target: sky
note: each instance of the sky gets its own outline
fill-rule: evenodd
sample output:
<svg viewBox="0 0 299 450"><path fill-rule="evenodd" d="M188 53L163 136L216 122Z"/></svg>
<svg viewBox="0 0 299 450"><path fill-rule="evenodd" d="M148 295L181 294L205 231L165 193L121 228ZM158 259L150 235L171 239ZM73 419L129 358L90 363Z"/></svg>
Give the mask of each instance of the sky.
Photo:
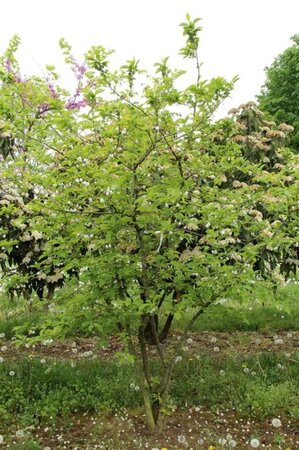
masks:
<svg viewBox="0 0 299 450"><path fill-rule="evenodd" d="M63 57L58 45L59 38L63 37L72 44L74 57L79 60L92 45L102 45L107 48L115 50L114 61L120 65L133 57L139 60L144 67L150 69L153 63L158 61L168 55L173 66L185 69L187 62L178 57L178 51L184 44L179 24L184 20L187 12L194 18L200 16L202 28L199 55L202 65L202 76L207 79L217 76L222 76L228 79L238 75L239 79L231 96L220 109L220 115L224 116L230 108L253 99L259 92L265 78L264 68L272 63L275 57L291 44L290 37L299 32L299 0L122 0L7 0L1 2L0 54L4 51L10 38L16 33L20 36L22 43L18 54L23 73L42 75L45 64L54 64L63 74L65 84L72 84L71 74L66 71L63 65Z"/></svg>

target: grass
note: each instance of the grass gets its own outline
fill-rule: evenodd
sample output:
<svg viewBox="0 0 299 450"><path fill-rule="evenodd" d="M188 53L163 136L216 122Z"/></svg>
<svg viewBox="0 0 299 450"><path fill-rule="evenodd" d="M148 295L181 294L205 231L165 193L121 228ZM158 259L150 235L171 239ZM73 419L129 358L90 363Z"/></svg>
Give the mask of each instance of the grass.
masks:
<svg viewBox="0 0 299 450"><path fill-rule="evenodd" d="M124 408L135 408L142 405L141 398L134 383L134 373L132 365L120 364L114 361L92 360L65 361L29 359L20 360L5 360L0 367L0 431L17 418L18 423L23 426L40 422L54 424L58 417L66 422L73 413L108 411L118 410ZM192 406L201 405L212 409L217 407L234 408L247 414L253 414L260 418L270 415L299 413L299 364L286 359L285 355L264 353L257 357L220 357L204 356L197 358L185 357L176 367L174 379L180 381L174 383L170 395L172 404L181 407L185 405ZM298 360L299 355L293 355L293 359ZM281 365L284 369L278 370Z"/></svg>
<svg viewBox="0 0 299 450"><path fill-rule="evenodd" d="M279 290L275 297L270 297L266 299L247 301L241 305L229 303L223 305L219 304L211 307L196 321L191 330L196 332L209 331L229 332L242 331L268 331L299 330L299 305L298 301L299 293L299 284L291 283ZM5 333L6 338L11 339L18 332L26 335L34 326L37 330L42 325L49 315L47 302L42 303L36 299L33 304L28 306L27 302L23 300L10 302L6 297L1 297L0 326L0 334ZM68 336L87 336L90 334L87 330L69 326ZM190 314L187 313L185 317L173 324L177 330L181 330L186 322ZM117 332L117 327L111 326L108 330L106 322L101 324L105 328L107 333L111 335Z"/></svg>
<svg viewBox="0 0 299 450"><path fill-rule="evenodd" d="M199 350L192 344L186 348L182 360L175 365L174 380L170 394L169 413L177 408L176 417L186 421L186 429L191 428L185 415L193 416L199 407L204 416L194 420L199 428L206 418L204 431L217 449L218 428L212 426L214 420L221 421L221 411L230 411L232 422L237 416L241 421L265 424L274 417L289 418L299 421L299 353L291 349L291 357L277 347L270 351L261 346L261 353L246 352L242 341L247 335L234 336L235 331L268 333L267 342L272 342L269 336L281 332L299 330L298 285L292 284L278 292L276 299L248 302L237 306L229 303L213 306L202 315L193 327L195 336L203 332L224 332L217 340L222 350L217 354L212 354L213 344ZM63 360L50 357L28 357L29 350L26 355L16 357L3 354L4 360L0 365L0 434L5 435L7 448L17 450L37 450L49 445L51 449L68 448L67 443L74 433L74 421L79 420L79 429L85 429L84 437L77 437L73 447L78 449L97 448L113 450L144 448L144 430L142 426L142 399L135 380L133 367L130 363L114 359L86 358ZM40 301L29 306L25 301L11 302L4 299L0 316L0 332L9 340L21 331L28 335L31 328L41 326L49 313ZM279 429L272 437L272 449L290 448L296 450ZM182 446L166 445L160 438L159 444L155 441L147 448L164 447L172 450ZM101 447L86 445L92 433L94 442L101 441ZM15 433L20 429L27 430L23 439L16 438ZM176 323L175 330L180 332L187 317ZM249 448L248 439L255 434L248 434L240 449ZM66 435L65 446L60 446L57 436ZM127 435L126 447L122 447L122 428ZM232 346L224 345L230 333ZM46 429L50 431L52 441L44 434ZM208 446L192 446L196 449L206 450ZM139 426L138 442L133 437ZM135 429L128 417L135 417ZM38 435L31 432L32 427L38 431ZM256 433L264 434L261 427ZM176 431L180 425L173 425ZM159 366L154 368L159 373Z"/></svg>

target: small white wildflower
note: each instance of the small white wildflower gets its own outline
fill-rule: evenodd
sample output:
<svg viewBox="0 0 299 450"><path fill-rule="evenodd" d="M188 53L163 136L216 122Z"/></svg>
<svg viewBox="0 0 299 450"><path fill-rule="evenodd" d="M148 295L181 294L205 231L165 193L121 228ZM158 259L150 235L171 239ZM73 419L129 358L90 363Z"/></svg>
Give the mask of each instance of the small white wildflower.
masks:
<svg viewBox="0 0 299 450"><path fill-rule="evenodd" d="M0 339L3 339L5 337L5 333L0 333Z"/></svg>
<svg viewBox="0 0 299 450"><path fill-rule="evenodd" d="M277 418L274 418L271 423L272 423L272 426L276 428L278 428L282 426L281 420Z"/></svg>
<svg viewBox="0 0 299 450"><path fill-rule="evenodd" d="M286 353L285 356L286 358L290 358L291 356L291 354L290 353Z"/></svg>
<svg viewBox="0 0 299 450"><path fill-rule="evenodd" d="M0 357L0 363L3 363L4 362L4 358L2 357Z"/></svg>
<svg viewBox="0 0 299 450"><path fill-rule="evenodd" d="M130 386L131 389L135 389L135 384L133 383L131 383Z"/></svg>
<svg viewBox="0 0 299 450"><path fill-rule="evenodd" d="M1 349L2 352L5 352L7 350L7 346L2 346Z"/></svg>
<svg viewBox="0 0 299 450"><path fill-rule="evenodd" d="M177 356L175 359L175 363L177 363L181 361L182 361L182 357L181 356Z"/></svg>
<svg viewBox="0 0 299 450"><path fill-rule="evenodd" d="M15 372L14 371L10 371L9 374L9 376L13 377L15 374Z"/></svg>
<svg viewBox="0 0 299 450"><path fill-rule="evenodd" d="M215 352L219 352L220 350L220 348L216 346L213 348L214 353Z"/></svg>
<svg viewBox="0 0 299 450"><path fill-rule="evenodd" d="M230 448L232 448L236 447L237 444L235 440L234 439L230 439L232 440L229 440L228 444Z"/></svg>
<svg viewBox="0 0 299 450"><path fill-rule="evenodd" d="M217 338L216 337L212 337L210 341L212 343L216 343L217 342Z"/></svg>
<svg viewBox="0 0 299 450"><path fill-rule="evenodd" d="M246 375L247 374L250 372L250 369L246 367L243 369L243 371Z"/></svg>
<svg viewBox="0 0 299 450"><path fill-rule="evenodd" d="M25 433L24 430L17 430L15 434L17 438L19 438L24 437Z"/></svg>
<svg viewBox="0 0 299 450"><path fill-rule="evenodd" d="M292 338L293 334L292 336L292 333L287 333L287 338Z"/></svg>
<svg viewBox="0 0 299 450"><path fill-rule="evenodd" d="M46 448L45 446L43 450L51 450L51 448L47 446Z"/></svg>
<svg viewBox="0 0 299 450"><path fill-rule="evenodd" d="M45 364L46 362L46 361L43 357L40 361L41 364Z"/></svg>
<svg viewBox="0 0 299 450"><path fill-rule="evenodd" d="M279 338L275 340L274 339L274 344L277 345L279 345L283 344L283 339Z"/></svg>
<svg viewBox="0 0 299 450"><path fill-rule="evenodd" d="M227 440L224 438L219 438L219 440L218 441L221 446L224 446L226 444Z"/></svg>
<svg viewBox="0 0 299 450"><path fill-rule="evenodd" d="M193 343L193 339L192 338L188 338L187 341L188 344L192 344Z"/></svg>
<svg viewBox="0 0 299 450"><path fill-rule="evenodd" d="M0 444L1 444L4 442L4 438L1 434L0 436Z"/></svg>
<svg viewBox="0 0 299 450"><path fill-rule="evenodd" d="M204 446L204 440L201 438L199 438L197 442L198 444L202 446L203 444Z"/></svg>
<svg viewBox="0 0 299 450"><path fill-rule="evenodd" d="M135 391L139 391L140 389L140 388L137 384L134 388Z"/></svg>
<svg viewBox="0 0 299 450"><path fill-rule="evenodd" d="M258 448L260 444L260 441L258 439L254 438L255 439L251 439L250 443L251 447L256 448Z"/></svg>
<svg viewBox="0 0 299 450"><path fill-rule="evenodd" d="M185 435L181 434L183 435L179 435L178 438L178 442L181 444L186 444L187 440Z"/></svg>
<svg viewBox="0 0 299 450"><path fill-rule="evenodd" d="M224 370L220 370L220 375L224 376L225 375L225 371Z"/></svg>

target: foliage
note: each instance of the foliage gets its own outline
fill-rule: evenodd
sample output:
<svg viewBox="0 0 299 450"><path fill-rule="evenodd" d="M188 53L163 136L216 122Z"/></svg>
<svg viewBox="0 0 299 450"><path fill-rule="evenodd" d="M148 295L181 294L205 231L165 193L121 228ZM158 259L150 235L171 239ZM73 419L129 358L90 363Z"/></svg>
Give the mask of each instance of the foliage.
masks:
<svg viewBox="0 0 299 450"><path fill-rule="evenodd" d="M299 35L292 36L293 45L288 48L276 58L270 67L266 67L266 80L258 97L259 104L261 109L269 114L269 116L278 122L286 122L294 127L294 132L291 136L290 141L290 146L297 154L299 150L299 99L298 95L299 89L299 73L298 69L299 61Z"/></svg>
<svg viewBox="0 0 299 450"><path fill-rule="evenodd" d="M232 89L234 81L229 82L220 77L207 81L201 79L197 51L199 26L188 17L182 26L187 42L181 53L185 58L194 58L198 73L196 82L183 89L177 88L177 80L184 72L170 68L167 58L156 64L156 72L151 76L142 70L134 59L113 72L109 67L109 52L100 46L91 48L82 65L73 58L69 44L61 40L60 45L78 83L73 96L58 86L58 74L49 66L46 80L35 77L27 79L20 77L16 59L6 54L3 60L0 106L2 135L1 200L1 258L3 270L12 269L17 283L34 289L34 282L44 280L42 290L76 273L78 281L73 283L72 295L66 296L62 317L89 323L93 327L101 315L107 323L117 321L119 330L135 362L137 381L142 393L148 425L153 432L161 427L161 412L165 409L176 359L180 353L189 329L206 308L224 298L237 299L252 295L259 284L269 289L280 281L279 269L287 275L296 270L298 248L296 243L298 202L295 158L283 145L290 128L266 123L252 102L235 111L234 118L213 123L213 114ZM183 337L175 349L165 345L172 321L180 318L187 307L194 313L184 328ZM163 370L158 379L152 372L150 362L152 351L149 344L154 345ZM45 326L44 335L64 334L63 319L58 324L53 320ZM10 46L9 55L16 49L17 41L13 40Z"/></svg>
<svg viewBox="0 0 299 450"><path fill-rule="evenodd" d="M21 361L6 361L0 365L1 380L0 391L1 406L0 411L1 422L0 430L2 434L16 417L19 428L35 424L56 426L61 420L66 426L74 414L111 412L127 408L133 409L139 407L142 403L139 387L134 382L134 372L133 365L120 363L114 360L90 360L85 358L71 361L48 360L44 362L32 358ZM200 405L211 409L219 407L242 410L248 417L253 415L261 417L293 412L298 401L298 363L286 360L285 356L266 353L259 356L227 356L218 358L200 355L197 359L185 352L183 359L175 365L175 379L180 381L173 384L170 393L173 406L178 407ZM155 374L160 370L157 361L155 361ZM283 369L277 371L277 364L283 364ZM244 367L248 368L249 372L244 374ZM13 370L15 374L13 377L8 374ZM294 353L292 360L298 359Z"/></svg>

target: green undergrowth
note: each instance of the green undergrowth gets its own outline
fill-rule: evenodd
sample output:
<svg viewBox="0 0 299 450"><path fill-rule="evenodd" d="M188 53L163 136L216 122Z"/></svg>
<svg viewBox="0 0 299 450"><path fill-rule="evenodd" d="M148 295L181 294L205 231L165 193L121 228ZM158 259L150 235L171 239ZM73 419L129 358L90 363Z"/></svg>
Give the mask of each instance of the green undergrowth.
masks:
<svg viewBox="0 0 299 450"><path fill-rule="evenodd" d="M207 331L232 332L237 331L270 331L299 330L299 284L289 284L278 292L275 298L267 299L263 298L245 302L239 305L228 302L224 304L218 304L210 307L204 313L194 324L192 330L196 332ZM0 316L0 334L4 333L8 340L17 334L29 335L32 328L38 334L49 316L55 315L55 310L50 309L53 305L46 302L35 301L29 308L25 300L10 302L2 297ZM95 319L91 311L90 318L85 310L85 321L80 317L75 316L66 323L66 337L85 337L97 335L97 321L99 328L104 329L106 337L117 333L117 325L100 317ZM193 312L187 309L186 314L174 323L174 329L179 330L183 329L186 322ZM94 327L89 327L89 321ZM82 310L77 313L82 315ZM60 314L57 319L60 320Z"/></svg>
<svg viewBox="0 0 299 450"><path fill-rule="evenodd" d="M135 408L142 405L139 387L135 385L133 365L129 364L120 364L114 361L92 360L64 361L32 359L28 358L20 360L4 360L0 367L0 434L15 423L19 428L39 423L52 426L61 421L67 426L73 414L108 412L127 408ZM170 408L177 406L201 406L211 408L234 408L248 416L263 417L280 414L288 414L299 415L299 354L293 354L291 359L282 354L265 353L258 357L217 357L199 356L195 358L184 357L175 367L174 380L170 394Z"/></svg>

